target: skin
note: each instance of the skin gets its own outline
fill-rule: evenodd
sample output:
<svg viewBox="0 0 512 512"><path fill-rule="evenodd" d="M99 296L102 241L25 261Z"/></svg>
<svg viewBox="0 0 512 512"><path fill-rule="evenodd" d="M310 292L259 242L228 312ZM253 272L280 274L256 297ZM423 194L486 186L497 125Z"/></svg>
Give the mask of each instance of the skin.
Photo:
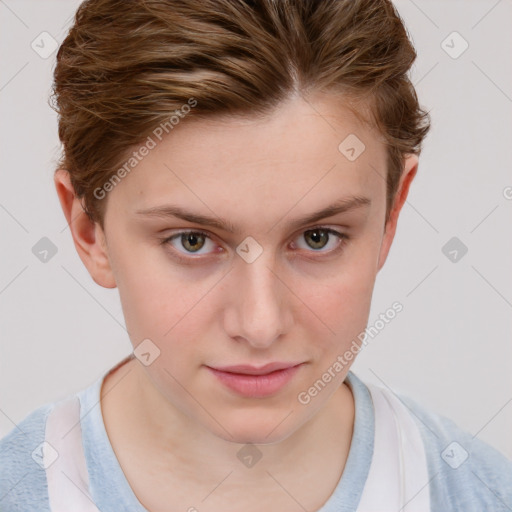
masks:
<svg viewBox="0 0 512 512"><path fill-rule="evenodd" d="M101 405L106 429L122 468L139 501L150 511L164 510L171 501L175 510L232 511L238 510L318 510L331 495L343 472L353 432L354 402L350 389L343 381L351 367L347 366L308 404L299 403L297 394L308 389L367 326L375 278L385 262L395 233L398 217L418 167L417 156L408 156L389 221L385 224L385 198L386 152L378 133L360 122L334 97L317 95L307 101L294 96L264 119L220 118L183 121L108 194L104 229L88 220L64 170L55 172L55 185L78 252L94 281L105 288L118 287L130 338L134 348L147 337L160 349L160 356L146 367L135 358L107 376L103 384ZM258 365L273 361L304 362L287 386L269 398L246 398L227 389L205 366L244 364ZM197 213L231 220L241 230L237 234L173 218L149 218L135 211L161 205L177 205ZM372 204L291 229L288 223L345 197L357 195L368 197ZM209 234L197 254L181 244L179 237L164 245L161 241L179 232L196 229ZM338 146L349 134L356 134L367 148L353 163L338 150ZM333 235L319 249L304 231L319 226L336 230L348 237L338 252L340 239ZM264 249L255 261L249 264L236 253L236 247L249 235ZM246 443L257 444L262 457L251 469L243 466L236 454ZM189 264L175 260L173 253L188 258Z"/></svg>

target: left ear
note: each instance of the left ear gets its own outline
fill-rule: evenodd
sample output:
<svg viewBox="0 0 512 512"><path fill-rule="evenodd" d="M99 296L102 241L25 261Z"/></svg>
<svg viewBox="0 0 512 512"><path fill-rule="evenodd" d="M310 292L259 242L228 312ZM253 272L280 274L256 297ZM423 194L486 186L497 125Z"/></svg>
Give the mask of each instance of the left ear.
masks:
<svg viewBox="0 0 512 512"><path fill-rule="evenodd" d="M382 240L378 264L378 270L379 272L386 260L396 231L399 214L406 200L411 182L415 176L418 168L418 155L411 154L404 160L404 168L395 197L388 221L385 226L385 232Z"/></svg>

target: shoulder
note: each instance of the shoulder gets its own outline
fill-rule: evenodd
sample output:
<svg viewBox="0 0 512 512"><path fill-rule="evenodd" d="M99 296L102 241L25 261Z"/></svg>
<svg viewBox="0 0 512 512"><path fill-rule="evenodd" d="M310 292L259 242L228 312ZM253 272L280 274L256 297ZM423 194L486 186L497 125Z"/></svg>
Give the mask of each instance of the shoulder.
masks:
<svg viewBox="0 0 512 512"><path fill-rule="evenodd" d="M44 441L45 435L46 419L55 404L45 404L29 414L4 437L0 441L0 510L7 512L21 511L25 512L32 511L44 512L49 509L46 478L46 474L42 464L42 452L41 445Z"/></svg>
<svg viewBox="0 0 512 512"><path fill-rule="evenodd" d="M512 507L512 462L496 449L461 428L448 418L428 410L409 397L399 393L397 396L413 415L420 430L424 441L429 470L431 491L432 511L463 510L467 512L487 510L500 511L510 511Z"/></svg>

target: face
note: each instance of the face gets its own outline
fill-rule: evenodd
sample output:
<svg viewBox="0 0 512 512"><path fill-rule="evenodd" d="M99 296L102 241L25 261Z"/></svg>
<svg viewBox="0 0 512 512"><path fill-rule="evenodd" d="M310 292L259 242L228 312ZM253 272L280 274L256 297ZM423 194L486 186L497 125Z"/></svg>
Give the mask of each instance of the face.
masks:
<svg viewBox="0 0 512 512"><path fill-rule="evenodd" d="M358 122L350 112L332 98L318 98L312 103L294 98L264 119L220 119L184 121L150 151L127 176L109 192L105 218L105 233L109 265L120 295L127 327L134 348L144 340L152 364L142 367L147 381L175 411L220 437L235 442L272 443L286 438L318 413L340 386L349 369L350 363L332 372L330 382L308 400L305 394L353 343L366 326L375 279L390 246L384 231L386 152L376 132ZM341 142L353 133L366 147L354 161L338 150ZM238 365L253 367L222 372L218 369ZM270 373L269 362L288 369ZM339 208L315 216L327 207Z"/></svg>

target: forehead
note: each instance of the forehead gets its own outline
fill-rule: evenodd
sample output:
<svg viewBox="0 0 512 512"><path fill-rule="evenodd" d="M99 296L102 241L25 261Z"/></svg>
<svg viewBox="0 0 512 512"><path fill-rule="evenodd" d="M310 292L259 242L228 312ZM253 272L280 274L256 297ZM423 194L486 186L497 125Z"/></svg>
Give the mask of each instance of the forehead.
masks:
<svg viewBox="0 0 512 512"><path fill-rule="evenodd" d="M114 202L128 214L138 210L166 204L194 205L199 213L211 214L216 212L224 217L238 216L252 222L261 221L275 222L275 216L294 208L297 214L321 207L323 203L332 203L342 197L352 195L371 197L375 208L385 200L386 152L377 131L361 123L347 107L332 98L320 98L310 101L296 98L283 104L268 116L259 118L230 117L184 120L160 140L153 136L155 145L110 194L109 202Z"/></svg>

